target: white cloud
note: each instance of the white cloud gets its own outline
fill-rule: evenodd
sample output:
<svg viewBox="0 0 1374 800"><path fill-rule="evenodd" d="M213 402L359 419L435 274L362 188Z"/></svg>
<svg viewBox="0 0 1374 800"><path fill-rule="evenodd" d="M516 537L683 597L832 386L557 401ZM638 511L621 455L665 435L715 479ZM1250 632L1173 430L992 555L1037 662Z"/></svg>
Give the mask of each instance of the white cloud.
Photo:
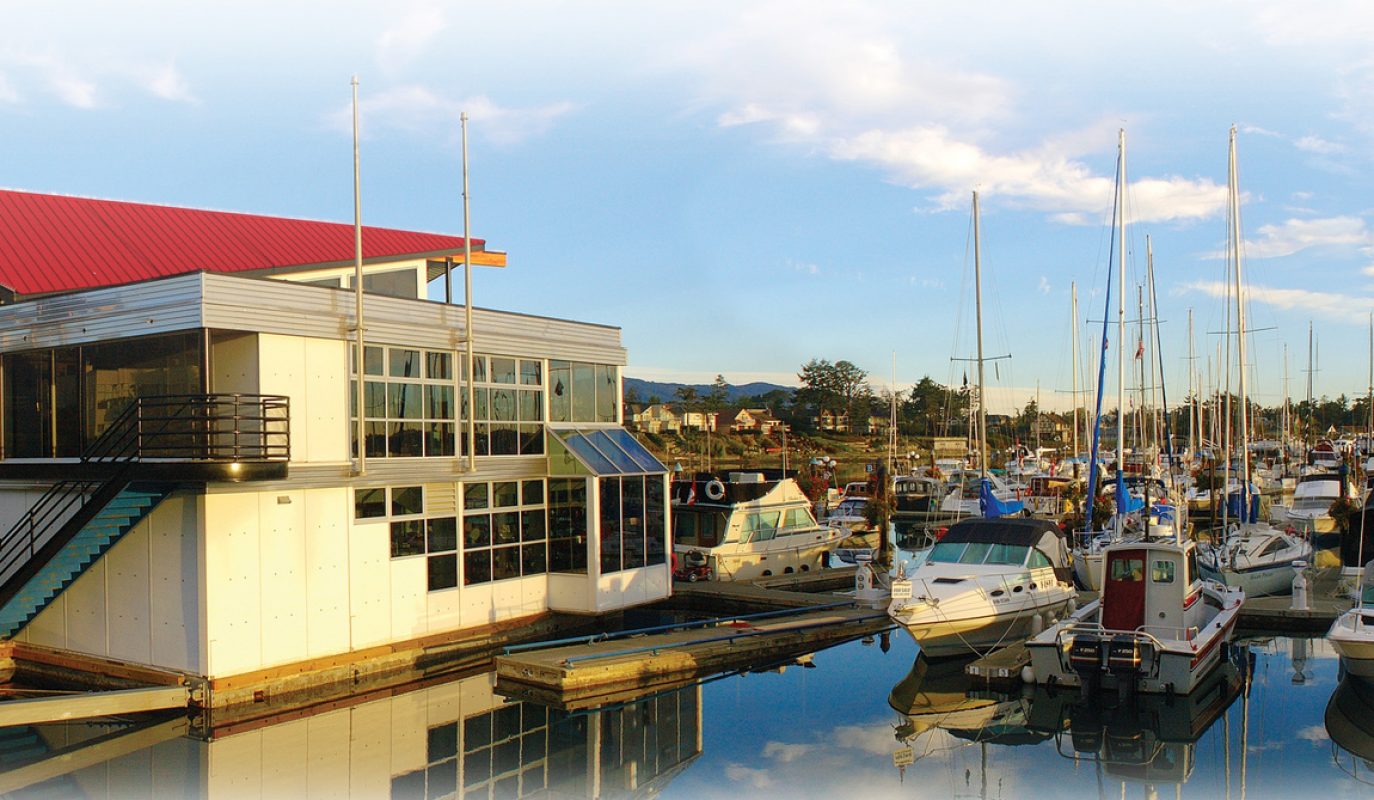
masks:
<svg viewBox="0 0 1374 800"><path fill-rule="evenodd" d="M1110 208L1115 187L1114 178L1097 175L1086 165L1064 153L1043 149L996 155L940 126L924 126L896 131L871 130L834 143L830 151L837 159L869 162L887 168L900 181L914 188L932 188L941 192L937 199L944 209L964 207L970 189L975 187L989 196L1005 198L1010 204L1054 213L1055 220L1074 225L1094 221L1104 208ZM1127 218L1134 222L1154 222L1192 220L1213 216L1226 205L1226 189L1209 179L1188 179L1172 176L1160 178L1146 178L1130 183L1128 195L1132 202Z"/></svg>
<svg viewBox="0 0 1374 800"><path fill-rule="evenodd" d="M815 748L811 745L787 743L770 741L764 745L763 756L781 763L790 763L804 757L813 752Z"/></svg>
<svg viewBox="0 0 1374 800"><path fill-rule="evenodd" d="M1049 294L1051 291L1051 286L1046 276L1041 275L1039 279L1037 289L1042 294Z"/></svg>
<svg viewBox="0 0 1374 800"><path fill-rule="evenodd" d="M514 144L545 133L557 119L573 110L573 104L565 101L534 108L503 108L482 95L461 99L451 99L422 86L412 85L399 87L370 95L360 90L360 126L364 131L392 129L414 134L431 134L441 130L448 139L457 138L460 113L466 111L470 117L470 133L479 134L499 144ZM352 108L346 107L331 115L330 121L337 129L351 130Z"/></svg>
<svg viewBox="0 0 1374 800"><path fill-rule="evenodd" d="M802 274L813 276L819 275L822 271L820 267L814 263L793 261L789 259L786 263L795 271Z"/></svg>
<svg viewBox="0 0 1374 800"><path fill-rule="evenodd" d="M1250 258L1261 259L1287 256L1313 247L1328 246L1342 246L1367 247L1374 243L1363 219L1351 215L1320 219L1290 219L1280 224L1270 224L1262 226L1257 230L1258 238L1245 242L1245 255Z"/></svg>
<svg viewBox="0 0 1374 800"><path fill-rule="evenodd" d="M1329 736L1324 726L1318 725L1313 725L1301 728L1296 733L1297 738L1314 743L1320 743L1329 741Z"/></svg>
<svg viewBox="0 0 1374 800"><path fill-rule="evenodd" d="M1251 284L1246 291L1248 301L1261 303L1285 310L1297 310L1311 313L1329 321L1336 320L1360 324L1366 322L1368 309L1374 305L1374 297L1361 297L1348 293L1326 292L1301 289L1290 289ZM1227 284L1219 281L1195 281L1183 285L1182 290L1202 293L1215 298L1224 298L1227 294Z"/></svg>
<svg viewBox="0 0 1374 800"><path fill-rule="evenodd" d="M1342 145L1329 141L1314 135L1307 135L1294 140L1294 146L1303 151L1323 155L1330 155L1343 153L1347 149Z"/></svg>
<svg viewBox="0 0 1374 800"><path fill-rule="evenodd" d="M411 9L398 17L395 24L380 35L377 42L377 61L384 70L395 70L409 63L419 56L431 41L448 26L441 8L433 6L423 6Z"/></svg>
<svg viewBox="0 0 1374 800"><path fill-rule="evenodd" d="M188 83L173 63L169 63L149 73L144 85L149 92L161 99L178 102L198 103L199 101L191 91Z"/></svg>
<svg viewBox="0 0 1374 800"><path fill-rule="evenodd" d="M748 783L751 788L758 790L769 788L773 783L768 770L751 768L736 764L728 764L725 769L725 776L729 781Z"/></svg>

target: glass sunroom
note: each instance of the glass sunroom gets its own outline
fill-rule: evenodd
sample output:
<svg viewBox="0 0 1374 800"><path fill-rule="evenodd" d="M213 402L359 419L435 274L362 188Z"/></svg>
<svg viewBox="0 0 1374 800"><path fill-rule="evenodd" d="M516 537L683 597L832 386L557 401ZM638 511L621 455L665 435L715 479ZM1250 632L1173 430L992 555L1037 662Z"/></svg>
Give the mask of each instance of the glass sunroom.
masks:
<svg viewBox="0 0 1374 800"><path fill-rule="evenodd" d="M620 605L642 594L646 599L661 593L670 579L667 562L669 519L667 469L623 428L550 428L548 433L550 596L569 610L597 611Z"/></svg>

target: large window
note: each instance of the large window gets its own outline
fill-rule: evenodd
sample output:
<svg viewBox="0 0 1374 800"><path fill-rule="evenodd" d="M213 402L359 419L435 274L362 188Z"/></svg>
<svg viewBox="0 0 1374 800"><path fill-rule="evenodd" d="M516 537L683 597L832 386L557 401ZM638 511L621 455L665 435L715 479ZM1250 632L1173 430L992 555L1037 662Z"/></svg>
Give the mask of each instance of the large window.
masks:
<svg viewBox="0 0 1374 800"><path fill-rule="evenodd" d="M662 564L666 557L664 492L662 475L599 477L601 574Z"/></svg>
<svg viewBox="0 0 1374 800"><path fill-rule="evenodd" d="M545 487L543 479L486 483L468 483L463 485L463 584L470 585L548 572L547 523L545 505Z"/></svg>
<svg viewBox="0 0 1374 800"><path fill-rule="evenodd" d="M354 497L354 517L359 520L384 520L388 521L391 558L426 557L427 589L433 591L457 587L457 517L450 515L427 517L425 513L425 492L422 486L355 488Z"/></svg>
<svg viewBox="0 0 1374 800"><path fill-rule="evenodd" d="M551 572L585 574L587 570L588 521L587 516L587 478L550 478L548 482L549 555Z"/></svg>
<svg viewBox="0 0 1374 800"><path fill-rule="evenodd" d="M475 440L476 455L539 455L544 453L543 432L543 361L482 354L474 357L473 393ZM461 400L463 420L467 420L467 398L465 392ZM464 453L468 452L467 431L464 425Z"/></svg>
<svg viewBox="0 0 1374 800"><path fill-rule="evenodd" d="M564 361L551 361L549 365L550 422L617 422L617 410L619 395L619 374L617 366Z"/></svg>
<svg viewBox="0 0 1374 800"><path fill-rule="evenodd" d="M77 456L117 418L137 396L201 393L201 332L190 332L4 355L4 412L5 457L39 458Z"/></svg>
<svg viewBox="0 0 1374 800"><path fill-rule="evenodd" d="M453 356L451 352L399 347L364 346L364 432L367 457L450 457L456 454L456 416ZM352 383L350 394L350 411L354 424L353 452L356 456L356 428L357 412L356 383ZM356 365L352 360L350 369L356 381Z"/></svg>

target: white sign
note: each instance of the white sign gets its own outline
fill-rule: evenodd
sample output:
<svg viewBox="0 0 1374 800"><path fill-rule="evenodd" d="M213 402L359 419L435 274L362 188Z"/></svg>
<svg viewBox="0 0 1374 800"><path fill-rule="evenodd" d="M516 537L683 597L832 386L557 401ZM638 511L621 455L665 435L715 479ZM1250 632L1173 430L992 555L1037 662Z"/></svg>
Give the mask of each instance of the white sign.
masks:
<svg viewBox="0 0 1374 800"><path fill-rule="evenodd" d="M894 766L898 768L913 765L915 758L913 748L907 747L894 752L892 757Z"/></svg>
<svg viewBox="0 0 1374 800"><path fill-rule="evenodd" d="M892 583L891 590L891 598L894 600L908 600L912 598L913 594L912 582L908 580L897 580Z"/></svg>

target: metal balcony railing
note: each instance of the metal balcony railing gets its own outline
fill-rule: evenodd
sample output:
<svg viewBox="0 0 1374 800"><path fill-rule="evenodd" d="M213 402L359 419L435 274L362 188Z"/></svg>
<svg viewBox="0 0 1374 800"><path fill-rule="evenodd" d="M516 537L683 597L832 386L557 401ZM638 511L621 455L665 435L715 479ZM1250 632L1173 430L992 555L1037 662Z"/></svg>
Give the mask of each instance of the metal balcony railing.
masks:
<svg viewBox="0 0 1374 800"><path fill-rule="evenodd" d="M100 511L132 479L134 466L141 462L217 464L267 462L284 462L290 459L289 400L286 396L237 394L147 396L135 398L81 454L81 463L110 465L115 471L108 478L82 477L60 481L47 490L0 539L0 598L13 593L14 582L28 579L34 561L44 560Z"/></svg>

